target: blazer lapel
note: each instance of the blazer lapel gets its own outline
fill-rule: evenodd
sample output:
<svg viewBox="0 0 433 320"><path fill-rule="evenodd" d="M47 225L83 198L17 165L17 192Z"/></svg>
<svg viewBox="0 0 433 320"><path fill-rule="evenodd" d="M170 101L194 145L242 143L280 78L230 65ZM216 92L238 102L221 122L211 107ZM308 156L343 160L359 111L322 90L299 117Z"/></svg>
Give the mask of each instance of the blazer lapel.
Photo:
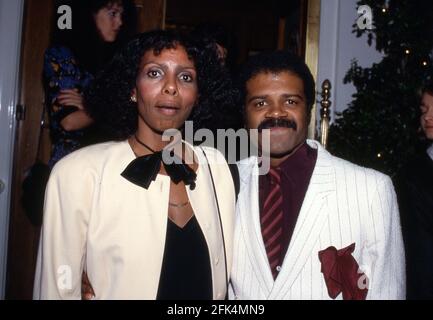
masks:
<svg viewBox="0 0 433 320"><path fill-rule="evenodd" d="M316 242L320 235L321 230L324 225L328 215L328 209L326 201L327 196L335 190L335 177L332 168L330 155L317 143L313 141L307 141L311 146L318 149L318 155L315 167L299 215L290 244L283 263L281 271L277 278L269 299L280 299L284 298L298 276L311 254Z"/></svg>
<svg viewBox="0 0 433 320"><path fill-rule="evenodd" d="M188 144L194 151L195 156L198 158L199 166L197 171L196 188L192 191L187 187L186 189L196 218L203 232L208 247L213 277L213 295L215 299L218 295L219 287L225 287L225 278L217 279L216 276L217 272L213 263L216 257L223 256L223 249L220 228L219 215L217 209L216 201L212 184L209 177L210 176L207 161L202 152L202 150L198 150L189 144ZM215 281L219 281L222 283L215 283Z"/></svg>
<svg viewBox="0 0 433 320"><path fill-rule="evenodd" d="M261 232L259 209L259 196L258 180L259 174L257 158L252 157L239 162L239 171L241 179L241 190L238 201L238 211L240 222L241 233L242 232L254 272L261 288L266 296L270 293L274 282L265 249Z"/></svg>

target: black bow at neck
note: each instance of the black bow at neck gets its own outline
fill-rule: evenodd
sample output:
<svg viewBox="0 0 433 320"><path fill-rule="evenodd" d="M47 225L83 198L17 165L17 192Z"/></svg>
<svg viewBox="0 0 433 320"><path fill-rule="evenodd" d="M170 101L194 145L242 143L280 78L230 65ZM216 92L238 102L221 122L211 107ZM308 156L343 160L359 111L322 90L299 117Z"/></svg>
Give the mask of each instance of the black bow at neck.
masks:
<svg viewBox="0 0 433 320"><path fill-rule="evenodd" d="M183 160L171 153L171 157L174 161L170 164L165 163L162 158L162 151L158 151L156 152L141 141L135 136L136 141L154 153L139 157L138 157L131 162L121 174L125 178L131 182L143 188L148 189L152 181L155 181L160 169L161 161L167 173L171 180L176 184L182 181L189 186L191 191L195 189L196 173L189 166L185 164Z"/></svg>

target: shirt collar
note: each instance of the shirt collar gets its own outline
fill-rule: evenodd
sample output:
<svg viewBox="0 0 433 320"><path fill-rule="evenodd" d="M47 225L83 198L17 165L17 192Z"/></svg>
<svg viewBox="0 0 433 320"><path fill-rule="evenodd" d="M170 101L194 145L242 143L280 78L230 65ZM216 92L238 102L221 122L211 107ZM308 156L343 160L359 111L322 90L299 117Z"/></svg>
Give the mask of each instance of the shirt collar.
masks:
<svg viewBox="0 0 433 320"><path fill-rule="evenodd" d="M282 169L282 172L291 172L306 169L309 165L310 161L306 161L306 159L313 158L313 160L316 155L316 149L311 148L305 141L299 148L282 163L278 166Z"/></svg>

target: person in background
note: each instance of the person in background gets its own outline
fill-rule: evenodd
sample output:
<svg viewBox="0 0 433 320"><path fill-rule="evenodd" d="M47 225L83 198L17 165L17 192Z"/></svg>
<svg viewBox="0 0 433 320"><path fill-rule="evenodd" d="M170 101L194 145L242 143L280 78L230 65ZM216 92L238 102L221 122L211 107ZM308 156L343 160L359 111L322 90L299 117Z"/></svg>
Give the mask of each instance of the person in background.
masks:
<svg viewBox="0 0 433 320"><path fill-rule="evenodd" d="M167 31L152 31L138 36L120 51L96 79L86 96L90 115L106 129L110 130L116 141L93 145L76 151L65 157L54 166L47 187L44 215L34 288L34 299L81 299L82 273L87 271L88 282L95 299L225 299L228 288L228 274L231 267L235 200L234 182L228 165L221 153L211 147L196 147L181 139L168 141L162 137L166 130L184 128L185 120L190 119L197 128L206 127L206 122L213 121L210 111L227 105L234 105L236 97L226 72L219 63L215 52L176 33ZM178 161L171 164L163 157L165 152Z"/></svg>
<svg viewBox="0 0 433 320"><path fill-rule="evenodd" d="M410 160L397 175L396 180L396 185L399 202L403 232L406 250L407 282L407 299L433 299L433 82L431 82L423 88L421 93L420 114L420 128L422 135L422 139L425 145L419 155Z"/></svg>
<svg viewBox="0 0 433 320"><path fill-rule="evenodd" d="M67 154L83 146L97 141L95 130L92 125L93 120L86 111L86 103L83 98L83 92L92 82L96 74L112 57L114 53L135 31L135 8L131 0L75 0L73 1L59 1L55 9L60 5L69 5L72 10L72 29L60 29L57 25L57 15L55 15L51 46L45 52L43 72L52 143L52 153L49 162L50 167Z"/></svg>
<svg viewBox="0 0 433 320"><path fill-rule="evenodd" d="M206 46L215 50L222 66L228 70L230 78L233 81L237 72L236 63L235 42L232 36L228 32L224 26L214 23L204 23L196 26L191 32L191 36L199 41L203 41ZM243 127L242 118L238 108L231 108L224 111L216 110L213 115L214 121L208 125L208 130L209 129L216 133L218 129L232 129L237 130ZM215 94L219 94L216 91Z"/></svg>
<svg viewBox="0 0 433 320"><path fill-rule="evenodd" d="M192 36L203 40L209 44L214 45L217 52L218 57L222 65L226 65L227 67L227 62L232 62L233 54L233 44L232 40L227 31L222 25L217 24L205 23L197 26L191 32Z"/></svg>

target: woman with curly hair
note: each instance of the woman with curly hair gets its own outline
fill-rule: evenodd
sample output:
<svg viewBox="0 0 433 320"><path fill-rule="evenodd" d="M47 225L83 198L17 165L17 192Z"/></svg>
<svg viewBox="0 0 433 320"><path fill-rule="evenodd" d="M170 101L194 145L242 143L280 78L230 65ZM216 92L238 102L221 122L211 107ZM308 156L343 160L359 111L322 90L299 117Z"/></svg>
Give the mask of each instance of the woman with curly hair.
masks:
<svg viewBox="0 0 433 320"><path fill-rule="evenodd" d="M67 154L95 141L95 130L92 126L94 120L87 114L86 105L82 93L92 82L96 73L104 67L113 56L115 51L135 32L135 9L131 0L66 0L58 1L57 9L61 5L69 5L71 9L72 29L62 29L57 26L57 14L55 18L51 45L45 52L43 73L47 99L50 122L50 132L52 140L52 151L49 163L50 167Z"/></svg>
<svg viewBox="0 0 433 320"><path fill-rule="evenodd" d="M164 131L172 129L181 129L189 118L197 128L206 127L216 110L225 110L234 105L235 95L226 72L220 65L214 50L207 49L178 34L166 31L153 31L138 36L116 55L109 65L97 78L87 96L91 115L109 130L114 141L83 148L69 155L57 163L52 172L47 189L43 224L33 297L38 299L81 298L81 274L86 271L96 299L225 299L227 292L228 273L232 260L231 253L235 203L235 190L230 170L223 156L214 148L194 146L183 140L164 140Z"/></svg>

